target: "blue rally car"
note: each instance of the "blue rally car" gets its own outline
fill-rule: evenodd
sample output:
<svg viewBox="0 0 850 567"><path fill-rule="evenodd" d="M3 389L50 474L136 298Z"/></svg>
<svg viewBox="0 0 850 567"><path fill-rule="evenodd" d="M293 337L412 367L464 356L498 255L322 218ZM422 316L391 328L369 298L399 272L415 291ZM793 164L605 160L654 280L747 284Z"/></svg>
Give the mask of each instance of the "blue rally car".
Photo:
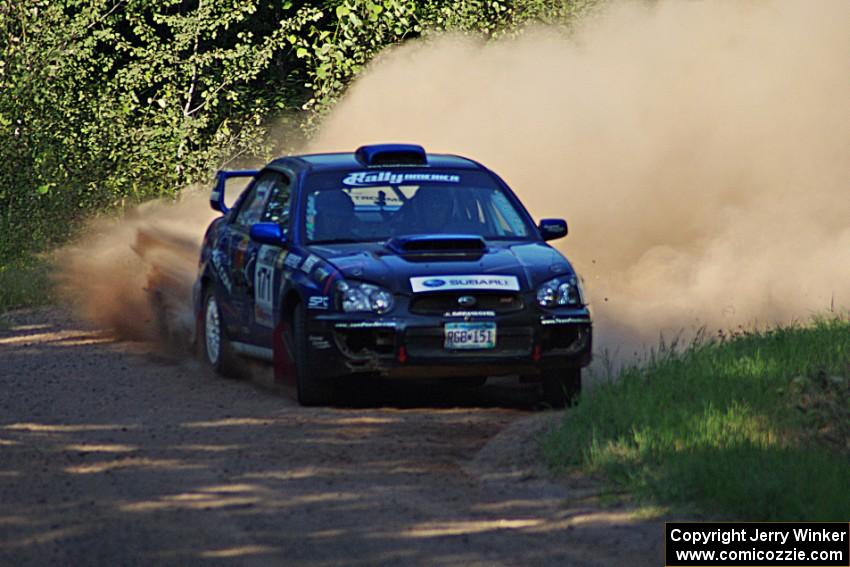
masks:
<svg viewBox="0 0 850 567"><path fill-rule="evenodd" d="M418 145L390 144L363 146L354 152L295 156L276 159L259 171L220 171L210 200L212 208L222 213L206 231L194 293L198 338L205 362L224 375L239 373L242 356L272 361L276 380L294 383L301 405L319 405L337 402L340 383L351 376L369 374L392 378L446 379L469 385L483 384L488 376L518 375L523 381L541 381L546 402L559 408L570 402L581 390L581 370L591 359L592 326L578 277L565 257L545 242L567 235L567 226L564 220L544 219L537 226L514 194L498 176L477 162L459 156L428 154ZM225 206L225 183L231 176L252 178L232 208Z"/></svg>

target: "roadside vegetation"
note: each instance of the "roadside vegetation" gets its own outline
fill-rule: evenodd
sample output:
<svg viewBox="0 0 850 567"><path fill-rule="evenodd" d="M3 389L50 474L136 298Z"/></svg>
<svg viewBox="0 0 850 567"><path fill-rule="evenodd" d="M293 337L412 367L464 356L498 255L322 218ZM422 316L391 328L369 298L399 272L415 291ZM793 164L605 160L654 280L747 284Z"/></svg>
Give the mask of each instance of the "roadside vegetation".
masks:
<svg viewBox="0 0 850 567"><path fill-rule="evenodd" d="M583 396L578 405L566 413L562 424L543 440L543 451L550 464L558 470L575 469L604 476L614 492L624 492L644 502L726 518L760 520L846 521L850 501L850 319L820 318L810 324L699 340L683 349L664 345L651 352L645 363L629 366Z"/></svg>
<svg viewBox="0 0 850 567"><path fill-rule="evenodd" d="M50 276L51 264L49 260L42 255L33 255L16 260L10 264L0 265L0 314L11 309L36 307L51 303L53 296L53 288Z"/></svg>

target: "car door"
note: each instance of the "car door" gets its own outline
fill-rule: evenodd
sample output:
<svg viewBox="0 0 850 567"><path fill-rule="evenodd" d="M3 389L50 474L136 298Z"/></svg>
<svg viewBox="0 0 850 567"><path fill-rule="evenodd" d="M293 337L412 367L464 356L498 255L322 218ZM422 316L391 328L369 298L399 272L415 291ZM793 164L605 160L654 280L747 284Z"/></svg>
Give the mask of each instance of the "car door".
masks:
<svg viewBox="0 0 850 567"><path fill-rule="evenodd" d="M279 246L258 243L253 241L249 243L246 273L249 277L249 284L247 292L248 310L250 318L250 342L255 345L268 348L272 347L272 334L275 317L276 301L282 280L284 254L287 248L286 244ZM285 237L289 236L291 222L292 178L282 173L271 173L263 180L268 180L268 194L260 217L257 222L274 222L279 224Z"/></svg>
<svg viewBox="0 0 850 567"><path fill-rule="evenodd" d="M252 306L251 297L253 285L253 271L251 252L250 227L262 218L263 210L273 182L273 177L269 174L261 174L240 201L227 228L226 242L222 242L220 248L225 250L230 283L229 298L224 307L229 334L233 340L242 341L250 340L252 317L251 310Z"/></svg>

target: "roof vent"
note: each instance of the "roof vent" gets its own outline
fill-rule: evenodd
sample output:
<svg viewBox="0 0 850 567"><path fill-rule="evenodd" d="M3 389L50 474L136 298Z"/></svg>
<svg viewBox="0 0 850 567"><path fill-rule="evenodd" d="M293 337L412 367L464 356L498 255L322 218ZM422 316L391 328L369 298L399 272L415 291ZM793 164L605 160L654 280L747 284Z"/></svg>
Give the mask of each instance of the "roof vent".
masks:
<svg viewBox="0 0 850 567"><path fill-rule="evenodd" d="M355 155L356 159L367 166L416 166L427 165L427 156L423 147L418 145L408 144L380 144L374 145L361 146L356 150Z"/></svg>

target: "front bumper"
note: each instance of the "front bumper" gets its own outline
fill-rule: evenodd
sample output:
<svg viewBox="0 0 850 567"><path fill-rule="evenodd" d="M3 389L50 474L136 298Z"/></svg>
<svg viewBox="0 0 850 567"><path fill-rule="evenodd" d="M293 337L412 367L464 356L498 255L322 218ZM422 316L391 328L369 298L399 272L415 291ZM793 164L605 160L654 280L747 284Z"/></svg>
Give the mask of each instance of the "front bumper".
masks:
<svg viewBox="0 0 850 567"><path fill-rule="evenodd" d="M312 313L308 321L308 343L312 360L323 376L336 377L360 373L375 373L392 378L445 378L467 376L487 376L517 374L530 379L546 371L587 366L591 361L592 341L592 324L588 309L561 309L556 312L543 311L535 306L515 313L491 315L455 315L429 316L406 313L377 316L366 314ZM444 348L444 327L447 322L496 322L497 336L495 348L478 350L448 350Z"/></svg>

